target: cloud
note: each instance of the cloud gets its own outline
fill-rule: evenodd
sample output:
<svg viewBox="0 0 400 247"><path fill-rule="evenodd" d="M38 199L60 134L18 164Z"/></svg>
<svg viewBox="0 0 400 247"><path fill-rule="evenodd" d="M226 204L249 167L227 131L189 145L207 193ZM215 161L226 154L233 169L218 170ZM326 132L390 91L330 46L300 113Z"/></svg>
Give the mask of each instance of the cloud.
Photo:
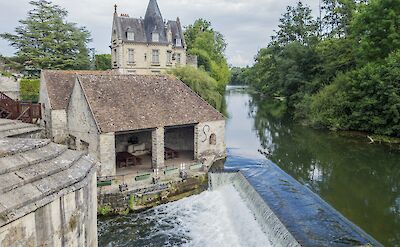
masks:
<svg viewBox="0 0 400 247"><path fill-rule="evenodd" d="M183 25L189 25L199 18L204 18L211 21L214 28L223 34L228 44L226 52L229 63L236 66L243 66L252 64L254 57L259 49L266 46L278 24L279 19L287 5L295 5L298 0L179 0L158 0L159 5L165 19L175 19L179 16ZM96 48L98 53L109 53L110 38L114 4L118 4L118 13L126 13L133 17L144 16L148 2L147 0L138 1L126 0L53 0L53 2L61 6L69 11L68 20L77 23L81 26L86 26L92 35L93 41L90 46ZM18 20L24 19L30 7L27 0L0 1L0 32L11 32L18 24ZM5 40L0 40L0 54L11 55L14 51ZM315 10L318 6L318 0L306 0L305 3L309 5Z"/></svg>

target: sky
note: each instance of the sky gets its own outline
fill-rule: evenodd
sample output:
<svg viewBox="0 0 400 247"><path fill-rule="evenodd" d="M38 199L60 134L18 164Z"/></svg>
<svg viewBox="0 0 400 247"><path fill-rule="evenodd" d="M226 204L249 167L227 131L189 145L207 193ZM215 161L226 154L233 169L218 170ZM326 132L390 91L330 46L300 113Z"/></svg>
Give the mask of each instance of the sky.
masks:
<svg viewBox="0 0 400 247"><path fill-rule="evenodd" d="M179 16L183 26L191 24L198 18L203 18L210 21L215 29L223 34L228 44L226 55L231 66L245 66L253 64L255 55L259 49L266 46L277 27L280 18L288 5L295 5L299 0L157 0L164 19L174 20ZM91 33L93 41L89 44L89 48L95 48L97 54L110 53L110 39L114 4L118 4L118 13L129 14L130 17L144 17L149 0L53 0L52 2L61 6L69 12L68 21L78 23L79 26L85 26ZM25 19L30 8L29 0L0 0L0 33L13 31L18 24L18 20ZM5 41L0 39L0 54L10 56L16 51ZM320 0L304 0L303 2L311 7L316 15Z"/></svg>

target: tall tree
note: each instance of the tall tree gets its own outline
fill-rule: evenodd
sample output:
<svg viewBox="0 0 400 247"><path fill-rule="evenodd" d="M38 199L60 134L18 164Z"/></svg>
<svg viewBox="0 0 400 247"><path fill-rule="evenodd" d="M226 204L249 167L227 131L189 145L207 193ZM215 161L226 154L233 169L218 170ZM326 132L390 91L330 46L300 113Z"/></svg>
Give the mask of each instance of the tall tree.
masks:
<svg viewBox="0 0 400 247"><path fill-rule="evenodd" d="M323 26L326 33L328 37L334 37L338 38L346 36L349 32L349 26L355 12L360 2L356 0L323 0L322 10L326 13L325 14L322 20Z"/></svg>
<svg viewBox="0 0 400 247"><path fill-rule="evenodd" d="M368 3L361 7L354 19L351 26L354 39L356 39L358 44L357 49L359 57L359 62L362 64L386 58L390 54L395 51L400 49L400 1L396 0L370 0Z"/></svg>
<svg viewBox="0 0 400 247"><path fill-rule="evenodd" d="M272 44L280 46L284 46L290 43L295 42L299 42L304 45L309 45L314 44L317 40L319 25L317 21L312 17L312 12L309 6L304 5L300 0L295 7L292 6L288 6L286 11L280 19L279 30L274 32L277 34L272 37L273 42Z"/></svg>
<svg viewBox="0 0 400 247"><path fill-rule="evenodd" d="M68 12L59 6L45 0L30 1L33 9L29 11L26 19L18 21L22 24L14 29L16 34L6 33L0 34L2 38L9 41L11 45L17 49L16 55L16 59L27 68L35 70L46 69L87 69L90 64L90 60L87 47L87 44L90 40L90 34L85 27L79 27L74 23L67 22L66 19Z"/></svg>
<svg viewBox="0 0 400 247"><path fill-rule="evenodd" d="M211 23L203 19L198 19L193 24L186 27L184 34L188 49L188 53L198 57L198 65L205 70L216 80L220 83L220 90L223 91L230 78L230 72L225 55L225 50L227 45L223 35L213 29Z"/></svg>

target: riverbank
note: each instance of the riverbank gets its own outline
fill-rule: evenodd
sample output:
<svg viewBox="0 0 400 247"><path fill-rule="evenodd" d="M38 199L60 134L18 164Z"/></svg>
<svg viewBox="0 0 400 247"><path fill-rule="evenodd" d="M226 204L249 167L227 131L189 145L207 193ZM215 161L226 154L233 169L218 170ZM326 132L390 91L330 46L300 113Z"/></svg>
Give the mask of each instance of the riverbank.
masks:
<svg viewBox="0 0 400 247"><path fill-rule="evenodd" d="M350 137L364 138L366 143L375 144L382 144L389 145L396 148L400 149L400 137L396 137L376 134L374 133L370 133L357 130L347 130L331 127L312 124L308 119L304 119L296 118L296 114L289 112L286 106L284 97L274 97L272 98L264 95L258 92L252 87L238 87L237 90L243 90L252 96L252 104L259 108L263 104L268 107L261 107L264 112L265 110L267 114L277 118L289 118L296 123L300 125L318 130L327 130L340 135Z"/></svg>

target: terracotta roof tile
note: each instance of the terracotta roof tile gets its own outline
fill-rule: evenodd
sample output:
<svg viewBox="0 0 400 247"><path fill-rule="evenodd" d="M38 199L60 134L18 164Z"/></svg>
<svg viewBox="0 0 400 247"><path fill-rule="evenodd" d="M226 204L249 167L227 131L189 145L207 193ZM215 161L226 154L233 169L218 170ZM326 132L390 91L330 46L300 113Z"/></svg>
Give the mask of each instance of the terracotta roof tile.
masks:
<svg viewBox="0 0 400 247"><path fill-rule="evenodd" d="M102 132L114 132L153 128L158 127L191 124L202 122L224 120L224 116L201 98L182 82L174 77L165 75L156 76L136 75L79 75L79 80L83 88L95 118Z"/></svg>

